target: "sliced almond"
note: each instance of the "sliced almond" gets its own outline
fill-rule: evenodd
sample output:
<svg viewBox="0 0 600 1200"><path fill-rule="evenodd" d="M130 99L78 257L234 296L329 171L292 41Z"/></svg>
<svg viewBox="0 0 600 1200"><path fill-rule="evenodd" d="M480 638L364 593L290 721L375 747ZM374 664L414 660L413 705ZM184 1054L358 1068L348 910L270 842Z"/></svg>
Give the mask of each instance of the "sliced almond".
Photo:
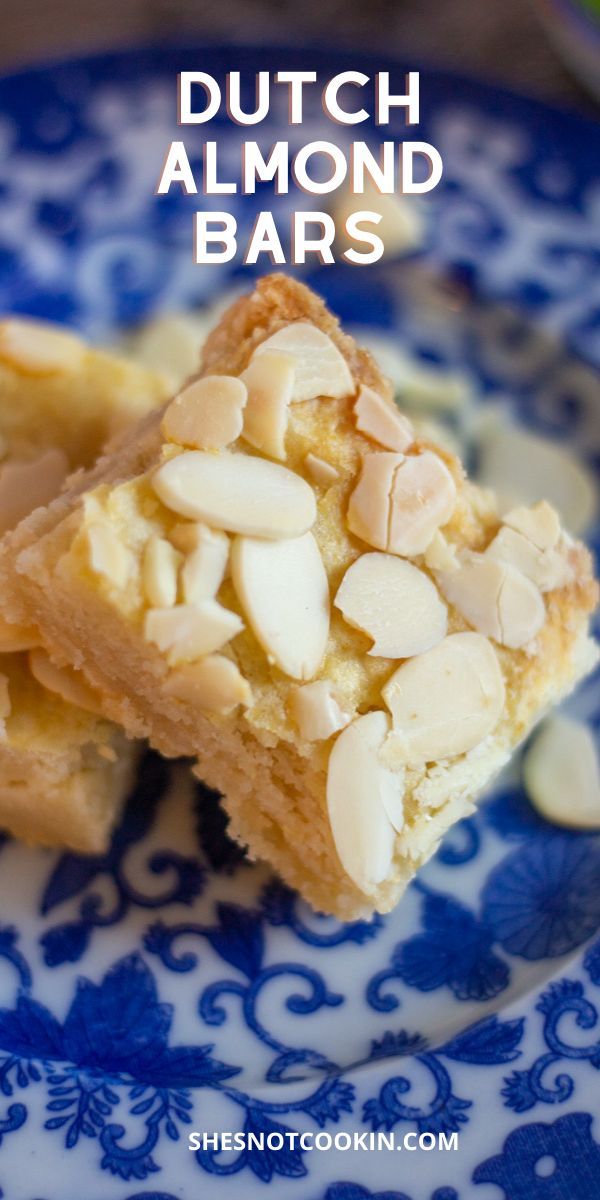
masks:
<svg viewBox="0 0 600 1200"><path fill-rule="evenodd" d="M382 696L392 714L393 730L382 753L385 761L393 765L404 762L409 766L442 760L471 750L493 731L501 716L505 699L505 687L497 656L490 642L478 633L467 632L451 635L431 650L401 665L383 687Z"/></svg>
<svg viewBox="0 0 600 1200"><path fill-rule="evenodd" d="M126 586L130 573L132 565L131 555L114 530L107 524L95 521L88 525L86 532L90 567L95 573L100 575L108 582L115 587L121 589Z"/></svg>
<svg viewBox="0 0 600 1200"><path fill-rule="evenodd" d="M225 715L241 704L247 707L252 704L252 693L249 685L240 672L236 664L222 655L212 654L196 662L180 666L169 675L163 686L165 694L204 710Z"/></svg>
<svg viewBox="0 0 600 1200"><path fill-rule="evenodd" d="M151 607L170 607L176 603L178 586L178 572L181 556L169 541L159 536L151 536L143 549L142 578L145 597Z"/></svg>
<svg viewBox="0 0 600 1200"><path fill-rule="evenodd" d="M561 533L560 519L555 509L546 501L542 501L531 507L520 506L509 511L503 518L503 523L521 534L541 550L547 550L555 548L559 540Z"/></svg>
<svg viewBox="0 0 600 1200"><path fill-rule="evenodd" d="M312 527L316 516L316 504L313 491L304 479L278 464L248 455L223 453L219 455L190 450L166 462L155 472L152 482L154 490L166 507L183 516L205 522L218 529L272 539L298 536Z"/></svg>
<svg viewBox="0 0 600 1200"><path fill-rule="evenodd" d="M354 406L355 419L357 429L386 449L399 452L405 451L414 441L414 432L410 421L400 413L394 404L388 401L371 388L362 386Z"/></svg>
<svg viewBox="0 0 600 1200"><path fill-rule="evenodd" d="M524 784L530 800L542 817L556 824L576 829L600 829L600 764L593 733L585 724L560 714L547 720L525 756L523 767Z"/></svg>
<svg viewBox="0 0 600 1200"><path fill-rule="evenodd" d="M272 542L248 538L238 538L233 544L231 556L232 579L241 605L256 637L271 662L292 678L303 680L312 678L321 664L329 632L329 601L328 582L318 546L312 534L307 533L300 537Z"/></svg>
<svg viewBox="0 0 600 1200"><path fill-rule="evenodd" d="M18 652L30 649L38 645L40 639L37 630L33 627L22 626L10 623L0 616L0 653L9 653Z"/></svg>
<svg viewBox="0 0 600 1200"><path fill-rule="evenodd" d="M539 588L543 593L564 586L572 580L572 572L565 554L555 549L540 549L527 537L513 528L504 525L485 551L485 556L500 562L509 564L516 568Z"/></svg>
<svg viewBox="0 0 600 1200"><path fill-rule="evenodd" d="M389 718L382 712L371 712L353 721L336 739L330 754L327 781L327 809L332 833L337 853L344 870L360 890L368 894L389 875L392 864L396 831L388 813L394 813L396 827L401 828L404 771L393 772L384 767L378 755L389 730Z"/></svg>
<svg viewBox="0 0 600 1200"><path fill-rule="evenodd" d="M407 457L395 472L390 500L390 516L387 548L390 552L405 556L417 555L425 551L436 529L446 524L454 510L456 499L456 487L450 471L437 455L428 450L419 454Z"/></svg>
<svg viewBox="0 0 600 1200"><path fill-rule="evenodd" d="M0 719L5 720L10 716L12 709L9 686L9 678L4 674L0 674Z"/></svg>
<svg viewBox="0 0 600 1200"><path fill-rule="evenodd" d="M383 551L388 548L390 516L390 497L396 472L405 460L403 455L389 452L368 453L363 457L359 479L350 497L347 515L347 523L350 531L370 545Z"/></svg>
<svg viewBox="0 0 600 1200"><path fill-rule="evenodd" d="M31 672L35 679L47 690L60 696L65 702L97 715L102 715L101 705L98 695L87 683L80 672L70 667L59 667L54 664L44 649L37 647L29 652L28 659Z"/></svg>
<svg viewBox="0 0 600 1200"><path fill-rule="evenodd" d="M513 649L524 646L536 636L545 621L545 606L539 590L534 583L513 566L484 555L471 554L466 556L457 570L437 573L436 577L444 595L464 617L466 621L481 633Z"/></svg>
<svg viewBox="0 0 600 1200"><path fill-rule="evenodd" d="M309 452L304 459L304 466L311 479L319 486L326 488L330 487L340 478L338 470L331 464L325 460Z"/></svg>
<svg viewBox="0 0 600 1200"><path fill-rule="evenodd" d="M149 610L145 620L145 639L154 644L165 654L170 665L195 661L221 648L243 629L243 623L237 614L225 608L211 598L195 605L179 605L169 608L160 608Z"/></svg>
<svg viewBox="0 0 600 1200"><path fill-rule="evenodd" d="M248 397L243 420L243 437L251 445L270 457L281 460L286 459L285 437L289 416L289 407L293 396L295 373L294 360L290 355L274 352L268 352L253 360L241 376L247 388Z"/></svg>
<svg viewBox="0 0 600 1200"><path fill-rule="evenodd" d="M184 446L202 450L219 450L236 440L241 435L244 418L243 413L247 398L247 390L242 380L226 375L210 375L192 382L172 401L166 410L161 425L161 432L168 441Z"/></svg>
<svg viewBox="0 0 600 1200"><path fill-rule="evenodd" d="M0 358L17 369L31 375L43 375L74 371L81 366L86 350L85 344L74 334L41 322L19 318L15 318L0 322Z"/></svg>
<svg viewBox="0 0 600 1200"><path fill-rule="evenodd" d="M308 322L298 321L283 327L260 344L254 351L253 360L268 352L277 351L290 355L294 361L295 373L292 401L296 402L314 399L319 397L342 398L354 394L355 386L346 360L329 337L315 326Z"/></svg>
<svg viewBox="0 0 600 1200"><path fill-rule="evenodd" d="M425 551L437 529L449 520L453 512L456 498L456 488L451 474L441 459L429 450L409 457L389 452L364 455L360 478L350 498L347 520L351 531L376 548L407 557L417 555Z"/></svg>
<svg viewBox="0 0 600 1200"><path fill-rule="evenodd" d="M290 709L302 738L308 741L326 740L349 723L352 717L342 710L334 695L331 683L327 680L321 679L293 689L290 700Z"/></svg>
<svg viewBox="0 0 600 1200"><path fill-rule="evenodd" d="M459 561L455 545L449 542L440 530L436 530L424 553L424 562L431 570L450 571L457 569L459 565Z"/></svg>
<svg viewBox="0 0 600 1200"><path fill-rule="evenodd" d="M41 453L36 459L25 462L7 460L0 467L0 535L14 528L26 516L38 507L47 505L59 493L68 473L69 467L68 459L62 450L57 448L51 448Z"/></svg>
<svg viewBox="0 0 600 1200"><path fill-rule="evenodd" d="M445 637L447 629L447 610L429 576L410 563L392 555L374 552L361 555L347 570L334 601L348 623L372 638L374 643L368 653L373 656L395 658L407 658L430 649Z"/></svg>
<svg viewBox="0 0 600 1200"><path fill-rule="evenodd" d="M228 563L229 553L229 540L226 534L197 524L198 538L197 546L186 557L181 573L182 590L185 603L192 604L216 596L224 578Z"/></svg>

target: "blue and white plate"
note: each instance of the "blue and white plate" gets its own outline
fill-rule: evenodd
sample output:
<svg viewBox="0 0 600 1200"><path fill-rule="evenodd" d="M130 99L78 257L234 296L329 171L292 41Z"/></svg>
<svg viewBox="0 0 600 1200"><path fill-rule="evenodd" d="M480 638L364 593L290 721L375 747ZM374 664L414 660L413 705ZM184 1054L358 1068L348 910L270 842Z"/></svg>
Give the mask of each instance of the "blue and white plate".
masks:
<svg viewBox="0 0 600 1200"><path fill-rule="evenodd" d="M313 914L263 867L248 865L228 840L217 797L193 786L187 770L149 755L108 856L88 859L29 850L6 840L0 854L0 1188L6 1200L250 1200L267 1194L293 1200L591 1200L600 1193L600 941L600 842L597 837L555 830L535 815L522 792L517 765L475 817L453 831L394 915L344 926ZM598 394L592 371L600 362L599 180L596 127L481 85L427 71L422 75L423 117L419 135L441 149L445 181L430 197L427 244L410 265L322 269L311 277L345 320L391 335L412 354L469 372L484 397L509 395L522 420L576 448L596 469L600 450ZM324 77L352 65L372 73L383 62L312 52L186 48L109 56L34 70L0 81L0 308L62 319L100 340L160 309L198 306L227 284L249 282L247 270L199 269L191 261L192 200L153 196L167 144L176 136L175 77L180 68L251 70L317 66ZM189 1130L264 1132L458 1134L459 1150L348 1151L190 1152ZM453 280L444 318L427 297L439 279ZM302 140L330 134L317 101ZM587 684L581 701L588 717L599 723L597 684ZM218 133L236 163L241 131L224 123ZM262 132L267 143L290 134L281 113ZM241 228L252 226L250 201L232 198Z"/></svg>

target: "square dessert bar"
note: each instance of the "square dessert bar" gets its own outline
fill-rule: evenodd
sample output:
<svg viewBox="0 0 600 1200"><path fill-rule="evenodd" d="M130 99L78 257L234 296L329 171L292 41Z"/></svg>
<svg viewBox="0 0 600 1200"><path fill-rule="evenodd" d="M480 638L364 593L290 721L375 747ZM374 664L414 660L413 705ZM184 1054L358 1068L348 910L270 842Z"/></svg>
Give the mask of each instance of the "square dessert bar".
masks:
<svg viewBox="0 0 600 1200"><path fill-rule="evenodd" d="M35 628L0 623L0 827L31 843L101 852L132 780L137 751L122 731L103 716L93 692L80 673L56 668L40 645ZM78 337L49 325L12 318L0 322L0 532L5 532L33 509L52 500L74 469L91 466L105 443L119 437L125 427L164 399L164 384L154 374L120 358L89 349Z"/></svg>
<svg viewBox="0 0 600 1200"><path fill-rule="evenodd" d="M451 824L472 811L474 800L547 707L567 692L597 659L587 626L597 595L588 552L565 533L549 504L499 515L493 497L467 481L460 463L448 451L416 438L409 422L393 404L390 386L368 354L357 348L314 294L287 277L271 276L227 312L205 345L201 374L73 490L23 522L1 551L2 605L6 619L35 626L52 661L81 669L106 713L131 735L146 735L166 755L195 755L198 774L224 794L233 834L318 908L346 919L390 909Z"/></svg>

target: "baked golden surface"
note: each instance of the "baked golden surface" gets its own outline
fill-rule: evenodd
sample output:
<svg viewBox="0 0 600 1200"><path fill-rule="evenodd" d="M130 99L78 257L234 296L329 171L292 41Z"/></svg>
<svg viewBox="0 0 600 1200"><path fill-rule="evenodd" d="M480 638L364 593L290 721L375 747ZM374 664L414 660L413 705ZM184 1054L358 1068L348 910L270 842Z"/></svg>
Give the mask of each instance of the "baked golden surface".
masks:
<svg viewBox="0 0 600 1200"><path fill-rule="evenodd" d="M493 576L487 550L503 527L492 497L467 481L460 463L445 450L407 436L404 455L400 427L378 443L372 422L389 422L390 388L370 356L345 336L319 299L293 280L272 275L228 311L203 348L202 376L245 375L254 409L237 401L236 380L208 420L206 388L186 397L188 415L203 412L204 441L195 442L178 408L149 416L122 446L55 502L26 520L5 541L1 553L2 609L7 620L35 626L53 661L80 669L100 699L102 711L132 736L146 735L166 755L195 755L199 776L224 793L233 833L257 857L265 858L316 907L345 918L390 909L450 825L471 811L474 800L539 717L591 667L597 654L588 637L588 619L597 599L587 550L562 534L555 536L560 581L542 592L511 565L501 568L501 581L526 607L503 609L511 630L494 633L488 613L471 612L480 585L454 573L459 559ZM265 544L284 546L288 499L293 516L290 538L314 537L331 603L355 562L375 567L411 563L399 587L421 588L424 607L410 652L372 655L374 635L332 602L321 656L312 668L294 667L294 643L315 645L314 627L307 631L294 599L305 584L284 559L281 573L268 567L266 593L276 595L282 631L274 632L252 589ZM426 614L444 628L431 634L431 649L467 632L467 645L486 658L490 690L482 689L481 711L493 707L493 721L471 714L482 734L463 750L455 739L443 756L417 752L389 716L397 703L387 685L405 661L420 664L428 647L421 643ZM353 517L365 459L379 453L394 467L432 467L439 515L426 545L403 551L403 528L392 549L370 533L371 512ZM247 370L268 337L306 323L328 338L344 365L325 347L306 358L350 383L286 405L284 434L276 419L256 427L257 383ZM360 845L349 847L343 827L344 797L333 763L333 747L352 747L345 735L366 714L378 714L371 728L385 730L367 767L375 772L373 800L356 798L349 772L347 822ZM185 569L198 546L191 535L198 522L210 532L212 563L224 528L230 539L230 565L209 599L185 596ZM247 459L263 464L277 460L296 480L272 507L268 537L257 524L252 488L244 493ZM233 523L187 513L197 470L208 471L199 504L232 466ZM327 693L311 694L308 716L330 719L331 735L314 738L298 705L303 685L322 682ZM378 790L394 792L402 812L384 826ZM374 865L361 859L371 826L381 834ZM208 647L206 628L224 622L230 626L222 641ZM286 366L274 345L270 365L282 389ZM299 627L286 629L285 580L289 581L287 613ZM172 501L172 478L188 499ZM318 571L309 555L305 574L316 580ZM314 495L315 522L302 513ZM357 395L371 415L358 419ZM192 471L180 487L183 459ZM238 524L246 506L250 514L245 530ZM383 457L375 463L377 480L385 466ZM324 614L315 602L313 626ZM302 371L295 358L296 384Z"/></svg>

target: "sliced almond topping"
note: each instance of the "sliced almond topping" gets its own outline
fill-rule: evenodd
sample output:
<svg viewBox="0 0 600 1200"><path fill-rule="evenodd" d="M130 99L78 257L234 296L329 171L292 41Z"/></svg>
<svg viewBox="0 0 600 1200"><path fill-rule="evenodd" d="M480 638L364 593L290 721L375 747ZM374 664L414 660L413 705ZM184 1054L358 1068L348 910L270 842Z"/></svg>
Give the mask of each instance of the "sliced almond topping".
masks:
<svg viewBox="0 0 600 1200"><path fill-rule="evenodd" d="M50 448L35 459L25 462L7 460L0 467L0 535L14 528L26 516L38 507L44 506L54 499L61 489L69 470L67 457L61 449Z"/></svg>
<svg viewBox="0 0 600 1200"><path fill-rule="evenodd" d="M430 649L445 637L447 629L447 610L430 578L411 563L392 555L381 553L367 553L359 557L347 570L334 601L348 623L372 638L374 643L368 653L373 656L396 658L407 658Z"/></svg>
<svg viewBox="0 0 600 1200"><path fill-rule="evenodd" d="M88 684L80 672L70 667L59 667L54 664L44 649L37 647L29 652L28 660L31 672L34 677L45 689L59 695L64 701L68 703L97 715L102 715L100 700L97 694Z"/></svg>
<svg viewBox="0 0 600 1200"><path fill-rule="evenodd" d="M523 770L525 788L532 803L543 818L559 825L577 829L600 829L600 764L592 731L583 723L559 714L548 719L525 756Z"/></svg>
<svg viewBox="0 0 600 1200"><path fill-rule="evenodd" d="M561 533L560 519L555 509L546 501L542 501L529 508L523 506L512 509L503 518L503 523L521 534L541 550L547 550L555 548L559 540Z"/></svg>
<svg viewBox="0 0 600 1200"><path fill-rule="evenodd" d="M90 568L97 574L101 575L111 584L120 589L124 588L128 580L131 568L131 555L116 533L109 525L98 522L92 522L87 526L86 535L88 547Z"/></svg>
<svg viewBox="0 0 600 1200"><path fill-rule="evenodd" d="M436 530L451 518L456 498L456 488L451 474L441 459L429 451L408 457L389 452L364 455L360 478L350 498L347 521L352 532L374 547L407 557L418 555L426 550Z"/></svg>
<svg viewBox="0 0 600 1200"><path fill-rule="evenodd" d="M300 321L284 326L258 346L254 351L253 360L267 352L276 351L289 354L294 361L295 375L292 402L310 400L319 397L341 398L354 394L355 386L346 361L331 339L311 323Z"/></svg>
<svg viewBox="0 0 600 1200"><path fill-rule="evenodd" d="M436 530L424 553L424 562L431 570L450 571L457 569L459 565L459 561L455 546L447 540L441 530Z"/></svg>
<svg viewBox="0 0 600 1200"><path fill-rule="evenodd" d="M405 460L403 455L387 452L365 454L363 458L359 479L350 497L347 516L347 523L350 531L370 545L382 550L387 550L390 518L390 497L396 472Z"/></svg>
<svg viewBox="0 0 600 1200"><path fill-rule="evenodd" d="M302 738L308 741L326 740L349 723L352 717L343 711L334 696L331 683L327 680L323 679L294 688L290 700L291 711Z"/></svg>
<svg viewBox="0 0 600 1200"><path fill-rule="evenodd" d="M169 441L177 444L202 450L219 450L236 440L242 432L243 412L247 398L246 386L240 379L229 376L206 376L191 383L171 402L166 411L161 424L162 435Z"/></svg>
<svg viewBox="0 0 600 1200"><path fill-rule="evenodd" d="M0 358L19 370L32 375L44 375L76 370L81 366L86 350L85 344L74 334L47 324L19 318L0 322Z"/></svg>
<svg viewBox="0 0 600 1200"><path fill-rule="evenodd" d="M329 600L328 583L318 546L312 534L308 533L301 537L273 542L239 537L233 544L231 556L232 579L240 602L255 635L271 662L292 678L303 680L312 678L321 664L329 630Z"/></svg>
<svg viewBox="0 0 600 1200"><path fill-rule="evenodd" d="M145 639L154 644L165 654L170 665L193 662L219 649L243 629L243 623L237 614L223 607L211 598L198 604L190 605L179 605L169 608L152 609L146 614L145 627Z"/></svg>
<svg viewBox="0 0 600 1200"><path fill-rule="evenodd" d="M323 459L309 452L304 459L304 466L311 479L319 486L327 488L333 485L339 478L339 472L334 466Z"/></svg>
<svg viewBox="0 0 600 1200"><path fill-rule="evenodd" d="M360 890L368 894L389 875L392 864L396 828L402 828L402 805L404 786L404 772L391 772L381 762L379 752L389 729L389 718L382 712L371 712L353 721L336 739L330 754L327 782L327 803L330 825L337 853L344 870ZM390 813L394 814L394 825L390 819Z"/></svg>
<svg viewBox="0 0 600 1200"><path fill-rule="evenodd" d="M5 720L10 716L12 710L9 687L9 678L5 675L0 673L0 719Z"/></svg>
<svg viewBox="0 0 600 1200"><path fill-rule="evenodd" d="M381 694L392 714L393 730L382 752L383 760L393 765L404 762L409 766L433 762L465 753L481 742L495 727L502 713L505 699L505 688L497 656L490 642L478 633L467 632L451 635L431 650L401 665L388 681Z"/></svg>
<svg viewBox="0 0 600 1200"><path fill-rule="evenodd" d="M454 510L456 499L456 488L452 475L440 458L430 450L419 454L407 457L395 473L391 495L391 507L387 548L393 553L406 556L416 555L425 551L436 529L446 524Z"/></svg>
<svg viewBox="0 0 600 1200"><path fill-rule="evenodd" d="M148 604L154 607L169 607L175 604L177 599L178 573L181 556L169 541L159 536L151 536L144 548L142 571L142 577L145 596Z"/></svg>
<svg viewBox="0 0 600 1200"><path fill-rule="evenodd" d="M313 491L304 479L279 464L248 455L223 453L219 455L190 451L181 454L163 464L153 475L153 488L166 507L183 516L206 522L218 529L267 538L288 538L304 533L313 525L316 515L316 505Z"/></svg>
<svg viewBox="0 0 600 1200"><path fill-rule="evenodd" d="M198 544L186 557L181 574L183 598L186 603L191 604L216 596L224 578L228 563L229 553L229 540L226 534L199 524L196 528L198 532Z"/></svg>
<svg viewBox="0 0 600 1200"><path fill-rule="evenodd" d="M292 357L281 353L271 352L254 359L241 376L248 390L248 397L243 420L243 437L248 443L269 456L281 460L285 460L285 437L289 415L289 406L292 400L295 375L294 361Z"/></svg>
<svg viewBox="0 0 600 1200"><path fill-rule="evenodd" d="M226 714L241 704L247 707L252 704L252 693L249 685L234 662L222 655L212 654L197 662L180 666L169 675L164 684L165 694L207 711Z"/></svg>
<svg viewBox="0 0 600 1200"><path fill-rule="evenodd" d="M409 420L401 414L393 403L386 400L371 388L362 386L354 405L354 409L357 429L386 449L399 452L405 451L414 441L414 432Z"/></svg>
<svg viewBox="0 0 600 1200"><path fill-rule="evenodd" d="M0 616L0 653L8 653L24 651L34 647L39 644L39 634L35 628L11 624Z"/></svg>
<svg viewBox="0 0 600 1200"><path fill-rule="evenodd" d="M481 633L514 650L525 645L537 635L545 620L545 606L538 588L520 571L509 564L484 555L466 555L458 570L438 573L436 577L443 593L471 625Z"/></svg>
<svg viewBox="0 0 600 1200"><path fill-rule="evenodd" d="M555 549L539 549L530 539L514 529L504 525L485 551L485 556L500 562L509 564L516 568L539 588L543 592L564 586L572 579L572 571L565 554Z"/></svg>

